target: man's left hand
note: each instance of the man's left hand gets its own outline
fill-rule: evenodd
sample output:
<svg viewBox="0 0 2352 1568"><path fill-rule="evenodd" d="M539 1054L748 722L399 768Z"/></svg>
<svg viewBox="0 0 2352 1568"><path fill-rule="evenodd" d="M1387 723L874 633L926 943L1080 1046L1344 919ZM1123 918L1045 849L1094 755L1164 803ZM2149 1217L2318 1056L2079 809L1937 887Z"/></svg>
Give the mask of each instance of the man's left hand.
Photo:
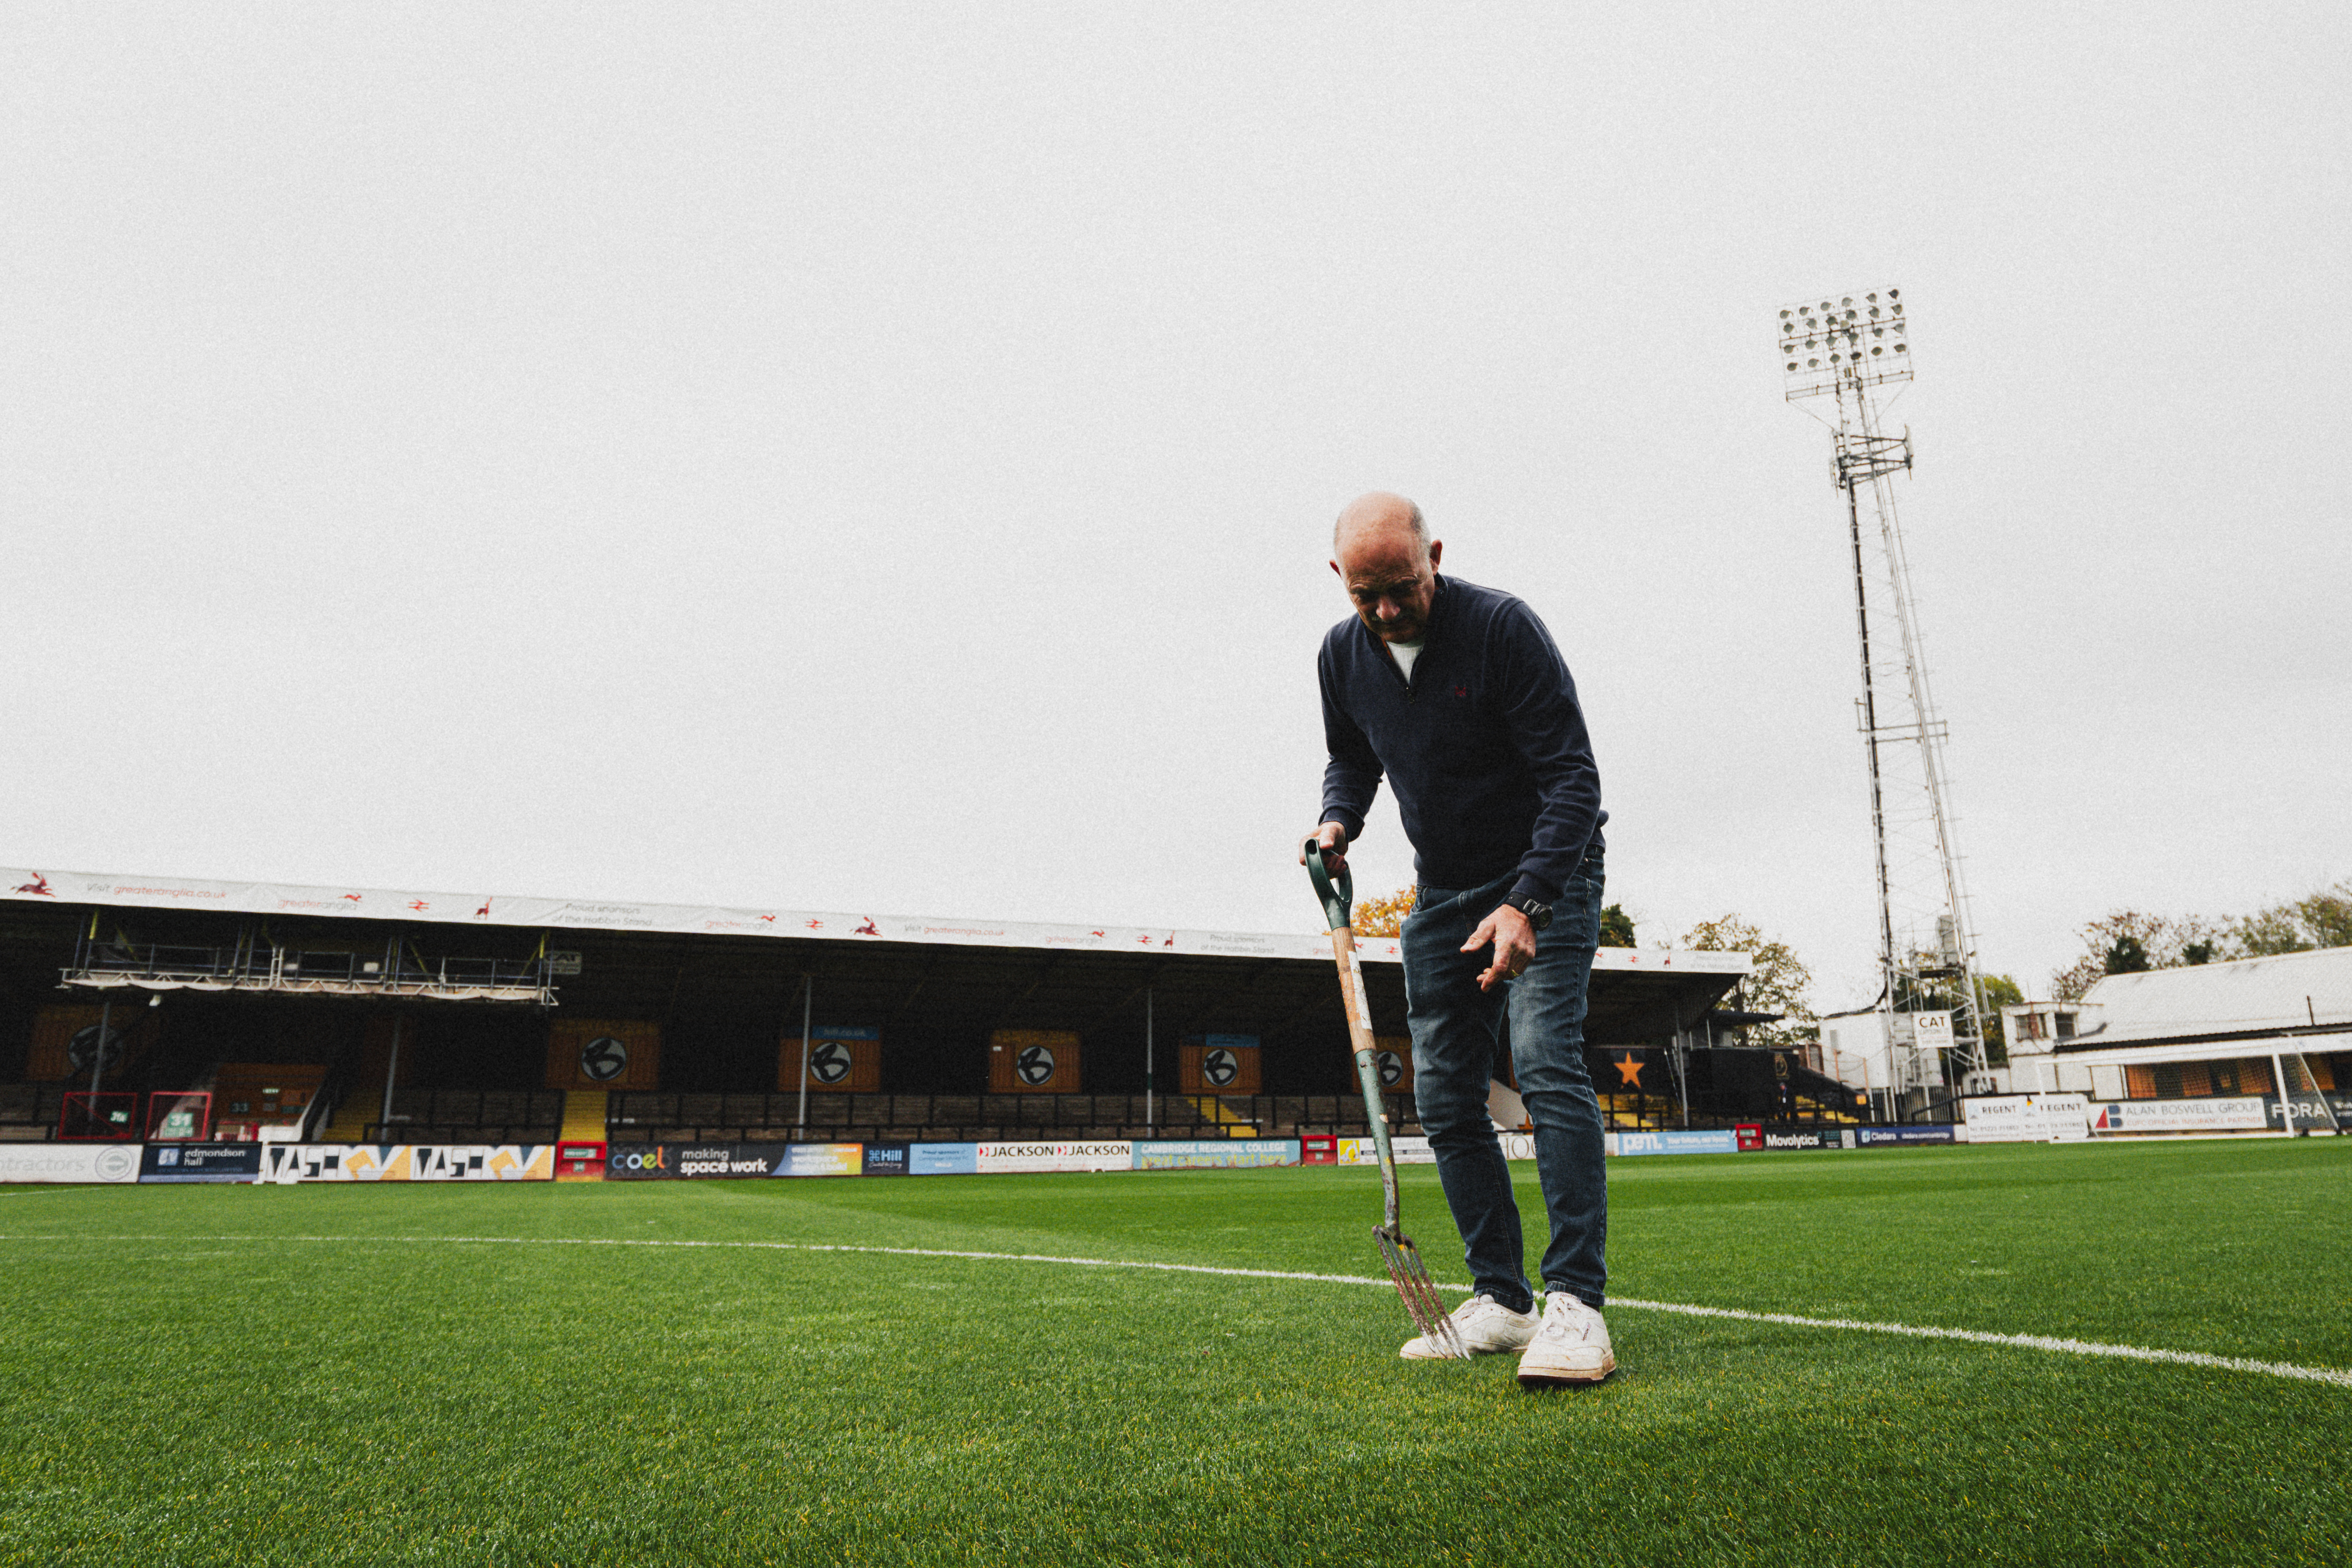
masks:
<svg viewBox="0 0 2352 1568"><path fill-rule="evenodd" d="M1495 962L1477 977L1481 990L1491 991L1507 979L1518 977L1537 954L1536 934L1527 916L1514 906L1504 903L1481 922L1460 951L1469 953L1491 942L1495 948Z"/></svg>

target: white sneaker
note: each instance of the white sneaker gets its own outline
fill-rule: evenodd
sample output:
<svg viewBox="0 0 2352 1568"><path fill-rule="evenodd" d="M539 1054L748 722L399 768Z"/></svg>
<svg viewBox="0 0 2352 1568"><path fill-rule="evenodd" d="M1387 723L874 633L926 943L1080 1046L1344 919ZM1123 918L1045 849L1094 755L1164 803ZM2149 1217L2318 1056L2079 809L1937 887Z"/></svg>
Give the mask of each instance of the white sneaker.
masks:
<svg viewBox="0 0 2352 1568"><path fill-rule="evenodd" d="M1535 1338L1542 1321L1532 1312L1519 1313L1504 1307L1488 1295L1479 1294L1465 1301L1449 1315L1463 1343L1475 1355L1521 1350ZM1454 1359L1448 1351L1432 1343L1426 1336L1417 1336L1402 1346L1399 1354L1402 1359Z"/></svg>
<svg viewBox="0 0 2352 1568"><path fill-rule="evenodd" d="M1517 1374L1522 1386L1532 1388L1597 1383L1607 1378L1617 1367L1609 1335L1601 1313L1567 1291L1552 1291L1548 1298L1540 1329L1522 1354Z"/></svg>

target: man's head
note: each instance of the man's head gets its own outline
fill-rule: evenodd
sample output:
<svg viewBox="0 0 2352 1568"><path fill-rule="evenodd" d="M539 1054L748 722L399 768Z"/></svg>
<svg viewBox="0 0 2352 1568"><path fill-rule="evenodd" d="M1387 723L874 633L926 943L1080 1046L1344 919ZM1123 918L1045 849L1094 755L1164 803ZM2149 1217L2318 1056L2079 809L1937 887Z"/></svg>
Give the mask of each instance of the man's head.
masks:
<svg viewBox="0 0 2352 1568"><path fill-rule="evenodd" d="M1420 508L1404 497L1375 491L1360 498L1341 511L1334 530L1332 568L1345 584L1359 616L1384 642L1417 642L1424 635L1434 594L1435 570L1441 559L1443 542L1431 540Z"/></svg>

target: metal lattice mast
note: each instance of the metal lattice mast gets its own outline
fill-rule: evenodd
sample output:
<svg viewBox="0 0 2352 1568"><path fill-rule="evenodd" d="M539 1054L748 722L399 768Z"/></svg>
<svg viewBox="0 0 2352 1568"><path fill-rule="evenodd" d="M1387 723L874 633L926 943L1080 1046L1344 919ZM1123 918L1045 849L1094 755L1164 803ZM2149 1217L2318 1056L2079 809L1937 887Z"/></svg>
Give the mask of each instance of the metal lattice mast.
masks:
<svg viewBox="0 0 2352 1568"><path fill-rule="evenodd" d="M1779 340L1788 399L1830 426L1833 441L1832 481L1845 497L1854 579L1863 685L1857 707L1868 760L1878 886L1882 1038L1895 1040L1895 1016L1949 1001L1952 1053L1962 1071L1985 1066L1983 995L1943 755L1947 731L1935 708L1892 482L1912 466L1909 434L1887 435L1883 416L1895 389L1912 379L1907 322L1899 289L1790 305L1780 312ZM1915 1088L1950 1082L1950 1064L1938 1060L1932 1070L1914 1055Z"/></svg>

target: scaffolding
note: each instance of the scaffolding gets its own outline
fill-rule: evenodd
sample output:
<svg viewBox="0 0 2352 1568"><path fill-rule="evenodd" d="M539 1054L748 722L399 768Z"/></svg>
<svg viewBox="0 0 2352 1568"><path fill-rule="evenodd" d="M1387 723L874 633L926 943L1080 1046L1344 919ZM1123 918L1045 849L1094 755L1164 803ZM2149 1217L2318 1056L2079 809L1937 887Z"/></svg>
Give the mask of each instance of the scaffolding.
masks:
<svg viewBox="0 0 2352 1568"><path fill-rule="evenodd" d="M1882 1038L1913 1041L1900 1090L1916 1093L1922 1109L1952 1090L1955 1074L1985 1068L1985 1000L1944 757L1947 731L1934 701L1895 502L1894 480L1914 465L1909 432L1891 433L1885 415L1912 376L1908 321L1899 289L1887 289L1788 305L1778 313L1786 399L1828 427L1832 437L1832 481L1844 500L1855 594L1861 679L1856 717L1865 747L1875 854Z"/></svg>

